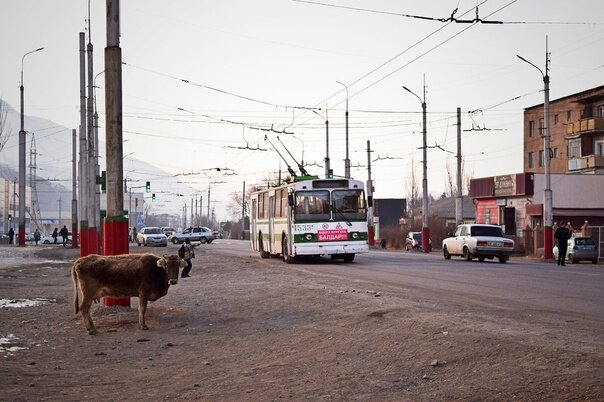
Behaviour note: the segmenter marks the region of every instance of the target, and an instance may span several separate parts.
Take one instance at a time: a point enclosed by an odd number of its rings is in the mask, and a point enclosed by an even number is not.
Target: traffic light
[[[96,183],[101,185],[101,189],[102,193],[106,193],[106,171],[102,171],[99,179],[100,183]]]
[[[156,196],[154,192],[152,195],[152,202],[156,202]]]
[[[12,220],[12,215],[10,214],[8,214],[8,221],[11,222]]]
[[[146,181],[146,192],[149,193],[151,192],[151,186],[150,181]]]

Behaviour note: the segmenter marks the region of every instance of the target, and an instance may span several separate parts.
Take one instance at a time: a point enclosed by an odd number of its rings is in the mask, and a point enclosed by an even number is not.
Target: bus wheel
[[[344,254],[343,260],[345,261],[343,262],[349,263],[354,261],[355,255],[354,253],[346,253],[348,254]]]
[[[282,257],[284,262],[288,264],[290,264],[294,261],[294,257],[292,257],[289,248],[289,244],[287,240],[287,237],[284,236],[282,242]]]
[[[258,239],[259,244],[258,245],[258,249],[260,253],[260,257],[264,259],[266,259],[270,257],[270,253],[269,252],[265,252],[263,248],[262,233],[259,233],[258,237],[259,241]]]

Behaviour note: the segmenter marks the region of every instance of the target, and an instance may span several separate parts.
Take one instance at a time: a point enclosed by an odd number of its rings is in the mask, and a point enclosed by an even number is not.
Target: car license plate
[[[486,243],[488,244],[486,245],[493,247],[502,247],[504,243],[495,241],[490,241]]]

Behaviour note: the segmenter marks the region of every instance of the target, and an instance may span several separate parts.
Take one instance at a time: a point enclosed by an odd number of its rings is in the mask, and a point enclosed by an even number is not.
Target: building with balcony
[[[550,162],[551,173],[572,174],[604,174],[604,85],[554,100],[550,102]],[[525,109],[524,114],[524,172],[531,173],[544,173],[544,107],[542,103]]]

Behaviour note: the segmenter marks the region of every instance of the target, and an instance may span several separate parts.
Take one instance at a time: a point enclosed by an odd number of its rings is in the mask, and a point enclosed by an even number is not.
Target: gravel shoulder
[[[0,246],[0,299],[39,300],[42,305],[30,307],[0,307],[0,400],[184,400],[257,401],[282,399],[431,401],[436,400],[604,400],[604,323],[575,316],[527,313],[512,305],[492,307],[487,301],[442,296],[422,289],[404,288],[309,273],[302,264],[288,265],[255,257],[226,257],[208,247],[198,255],[190,277],[171,287],[167,296],[149,305],[147,313],[148,332],[137,328],[137,299],[132,297],[132,308],[93,306],[93,319],[100,335],[88,336],[79,316],[74,315],[70,269],[80,250],[52,246],[20,249]],[[166,249],[144,249],[161,255]]]

